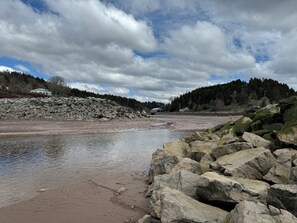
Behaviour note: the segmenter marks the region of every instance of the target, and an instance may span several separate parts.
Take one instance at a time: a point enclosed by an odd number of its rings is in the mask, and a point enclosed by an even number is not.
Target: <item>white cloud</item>
[[[126,97],[129,97],[130,90],[126,88],[117,87],[103,86],[102,86],[98,84],[93,84],[77,82],[72,82],[74,83],[68,83],[69,87],[78,89],[80,90],[92,92],[100,94],[113,94]]]
[[[19,0],[1,2],[0,13],[0,56],[11,57],[30,63],[31,68],[39,67],[39,71],[49,76],[59,75],[65,78],[71,86],[95,92],[137,97],[142,100],[155,100],[166,101],[170,98],[202,86],[208,85],[213,75],[219,76],[226,81],[234,73],[242,72],[252,76],[269,77],[291,84],[297,81],[295,64],[297,47],[295,22],[297,18],[295,10],[297,2],[290,0],[281,1],[277,0],[250,1],[240,0],[211,0],[207,1],[197,0],[142,0],[122,0],[104,1],[113,3],[105,4],[97,0],[44,0],[52,12],[44,13],[37,12]],[[26,67],[15,65],[16,69],[26,72]],[[149,55],[143,57],[136,55],[136,51]],[[256,61],[254,57],[262,57],[263,61]],[[234,39],[238,41],[236,46]]]
[[[203,69],[203,65],[207,69],[212,68],[216,68],[223,72],[226,70],[230,71],[235,70],[242,69],[250,67],[254,65],[254,58],[246,52],[242,50],[238,52],[234,51],[232,47],[228,47],[229,43],[229,40],[219,27],[215,25],[208,22],[197,22],[194,27],[190,26],[184,26],[180,29],[172,32],[170,37],[165,40],[164,49],[179,58],[196,63]]]
[[[0,72],[6,71],[11,72],[17,71],[13,69],[13,68],[5,66],[0,65]]]
[[[30,69],[25,66],[21,64],[17,64],[16,66],[15,64],[15,68],[20,71],[28,73],[32,72],[30,70]]]

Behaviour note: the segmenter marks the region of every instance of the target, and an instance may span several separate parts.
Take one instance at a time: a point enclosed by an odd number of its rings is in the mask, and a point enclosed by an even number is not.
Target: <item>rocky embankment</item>
[[[167,143],[153,154],[149,175],[149,183],[148,196],[150,196],[150,213],[138,221],[144,223],[155,222],[174,223],[178,222],[205,223],[249,223],[253,222],[270,223],[297,223],[297,106],[297,98],[293,97],[277,106],[260,110],[255,113],[247,114],[242,118],[234,122],[230,122],[202,132],[197,132],[181,141]]]
[[[121,106],[114,102],[109,100],[96,98],[82,98],[72,97],[68,98],[64,97],[48,97],[46,98],[31,98],[9,99],[0,99],[0,119],[10,119],[33,120],[86,120],[95,121],[93,120],[105,121],[115,119],[132,119],[141,117],[140,113],[135,112],[128,108]]]

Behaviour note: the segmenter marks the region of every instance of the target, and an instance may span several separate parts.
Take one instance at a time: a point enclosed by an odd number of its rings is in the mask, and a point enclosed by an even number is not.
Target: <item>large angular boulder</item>
[[[150,200],[150,211],[151,215],[155,217],[160,218],[160,198],[162,190],[163,189],[167,187],[168,188],[175,189],[180,191],[189,196],[195,197],[196,195],[197,186],[199,179],[199,175],[190,172],[185,170],[182,171],[177,173],[173,173],[156,176],[155,175],[154,182],[152,188],[152,194]]]
[[[180,158],[178,163],[173,168],[171,171],[171,173],[177,173],[183,170],[186,170],[196,174],[202,175],[203,171],[199,162],[193,160],[188,158]]]
[[[295,126],[285,127],[284,125],[283,129],[278,132],[277,136],[280,141],[286,144],[292,144],[296,146],[297,146],[297,125]]]
[[[206,154],[210,154],[212,152],[212,148],[213,149],[221,145],[222,145],[222,141],[221,143],[218,139],[217,141],[197,141],[190,143],[189,158],[190,158],[199,162],[201,161],[202,157],[206,155]]]
[[[250,143],[242,142],[236,142],[228,144],[212,149],[211,154],[215,159],[217,159],[222,156],[232,154],[239,151],[252,148],[252,145]]]
[[[152,183],[154,179],[154,175],[155,176],[168,173],[173,169],[180,160],[177,156],[173,156],[169,154],[163,149],[158,149],[157,151],[153,153],[151,162],[150,166],[149,177],[149,183]]]
[[[172,142],[164,143],[163,148],[169,155],[173,156],[186,157],[188,153],[189,147],[187,143],[182,141],[176,141]]]
[[[279,140],[284,143],[287,144],[292,144],[296,146],[297,144],[297,97],[295,96],[296,97],[291,97],[285,101],[280,104],[280,112],[282,116],[283,122],[284,120],[284,125],[277,135]]]
[[[239,178],[227,177],[214,172],[207,172],[200,176],[198,183],[197,190],[197,194],[199,198],[203,198],[204,200],[213,201],[217,201],[229,203],[239,203],[244,200],[255,201],[260,201],[266,204],[267,194],[268,189],[270,185],[262,181]]]
[[[242,134],[247,131],[251,128],[252,119],[248,117],[243,117],[241,118],[236,121],[235,122],[233,127],[233,131],[237,134]]]
[[[261,147],[270,148],[270,149],[274,147],[274,144],[270,141],[263,138],[255,134],[249,132],[245,132],[242,137],[244,140],[250,143],[255,147]]]
[[[180,222],[180,223],[184,222],[193,223],[204,223],[208,222],[213,223],[223,223],[228,213],[221,209],[208,205],[202,203],[190,197],[179,191],[168,188],[163,188],[161,195],[161,208],[160,215],[162,223],[175,223]]]
[[[294,215],[297,216],[297,185],[296,185],[274,184],[268,191],[268,203],[278,208],[281,208],[286,210],[290,212]]]
[[[229,213],[224,222],[225,223],[297,223],[297,220],[294,215],[285,210],[276,208],[277,207],[269,206],[260,203],[256,203],[249,201],[242,201],[240,204],[236,205],[236,207]]]
[[[154,200],[158,200],[160,198],[158,193],[161,192],[160,190],[166,187],[178,190],[189,196],[195,197],[198,183],[200,176],[198,175],[185,170],[183,170],[180,172],[167,174],[156,176],[155,175],[153,189],[154,191],[152,196]]]
[[[265,180],[275,183],[280,184],[284,184],[288,183],[290,178],[291,164],[291,154],[289,149],[279,149],[274,152],[274,155],[277,157],[275,165],[274,165],[264,177]]]
[[[264,175],[266,175],[270,169],[275,163],[276,161],[271,152],[263,147],[248,149],[237,152],[233,154],[221,157],[210,165],[212,168],[221,172],[225,175],[253,179],[262,179]]]

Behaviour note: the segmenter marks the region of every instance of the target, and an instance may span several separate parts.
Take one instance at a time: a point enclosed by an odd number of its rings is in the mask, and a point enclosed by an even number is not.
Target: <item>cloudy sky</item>
[[[297,0],[145,0],[0,0],[0,70],[8,68],[48,79],[56,74],[66,79],[69,86],[97,92],[132,97],[142,101],[154,100],[167,102],[170,98],[202,86],[225,82],[236,79],[247,80],[251,77],[272,78],[297,89]]]

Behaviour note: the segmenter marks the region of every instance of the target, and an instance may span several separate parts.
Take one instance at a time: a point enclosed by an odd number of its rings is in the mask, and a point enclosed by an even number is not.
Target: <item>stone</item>
[[[189,150],[190,149],[187,143],[180,141],[177,141],[173,142],[164,143],[163,148],[169,155],[173,156],[186,157]]]
[[[239,119],[234,123],[233,129],[236,134],[242,134],[247,131],[251,128],[252,119],[248,117],[243,117]]]
[[[297,126],[293,126],[291,127],[285,128],[278,132],[277,136],[280,141],[286,144],[292,144],[296,146],[297,146]]]
[[[180,158],[178,163],[173,168],[171,171],[171,173],[177,173],[183,170],[186,170],[196,174],[202,175],[203,171],[199,162],[196,161],[188,158]]]
[[[190,143],[190,149],[188,155],[188,157],[199,162],[200,162],[203,156],[212,152],[212,148],[213,149],[224,144],[225,143],[221,140],[215,140],[213,141],[197,141]]]
[[[233,154],[221,157],[210,165],[212,168],[221,172],[225,175],[253,179],[262,179],[264,175],[266,175],[270,169],[275,163],[276,161],[271,152],[263,147],[248,149],[237,152]]]
[[[280,131],[278,131],[277,136],[280,141],[286,144],[291,144],[296,146],[297,144],[297,97],[295,96],[289,98],[285,101],[280,104],[280,112],[284,121],[284,125]]]
[[[216,159],[217,159],[222,156],[232,154],[239,151],[252,148],[252,145],[248,143],[242,142],[236,142],[229,144],[214,148],[211,152],[211,155]]]
[[[199,178],[199,175],[191,173],[191,172],[184,170],[182,171],[177,173],[173,173],[156,176],[155,175],[154,182],[152,188],[152,194],[150,200],[150,212],[152,216],[160,218],[160,198],[162,189],[166,188],[167,187],[169,188],[178,190],[189,196],[195,197],[196,195],[197,186]]]
[[[224,223],[297,223],[297,220],[294,215],[285,210],[274,207],[269,205],[269,206],[259,203],[257,203],[249,201],[243,201],[237,205],[236,206],[228,215],[225,220]]]
[[[255,147],[262,147],[269,148],[273,148],[274,146],[272,142],[265,139],[255,134],[247,132],[245,132],[242,137],[244,140],[250,143]]]
[[[194,197],[196,196],[196,192],[199,179],[200,179],[199,175],[190,172],[185,170],[181,170],[183,171],[177,173],[173,173],[156,176],[155,176],[154,180],[153,191],[154,191],[152,196],[154,201],[158,200],[160,199],[159,194],[160,190],[166,187],[178,190],[189,196]]]
[[[153,153],[151,162],[150,166],[149,175],[149,183],[152,183],[154,179],[154,177],[158,175],[165,174],[169,173],[177,164],[181,160],[176,156],[172,156],[167,153],[164,149],[158,149],[157,151]]]
[[[297,216],[297,185],[274,184],[276,185],[272,185],[268,191],[268,203],[278,208],[284,209],[290,212],[294,215]]]
[[[290,178],[291,162],[291,154],[289,149],[279,149],[274,152],[274,155],[277,157],[275,165],[274,165],[264,177],[265,180],[275,183],[280,184],[284,184],[288,183]]]
[[[168,188],[163,188],[161,195],[161,209],[160,216],[162,223],[173,223],[182,222],[187,223],[185,222],[192,223],[204,223],[208,222],[213,223],[223,223],[228,213],[221,209],[208,205],[202,203],[192,198],[177,190],[172,189]]]
[[[1,119],[11,119],[34,120],[78,120],[99,121],[123,118],[127,118],[132,119],[141,117],[131,109],[120,106],[116,103],[105,99],[89,97],[88,98],[68,97],[50,97],[48,98],[20,98],[7,100],[7,103],[0,103],[0,115]]]
[[[138,223],[151,223],[152,217],[149,215],[144,215],[143,218],[140,219],[139,218]]]
[[[121,194],[125,191],[126,191],[125,187],[122,187],[118,189],[117,193]]]
[[[261,129],[262,129],[262,122],[259,120],[256,121],[251,124],[252,131],[257,131]]]
[[[266,203],[267,196],[267,192],[270,185],[262,181],[239,178],[227,177],[214,172],[207,172],[200,176],[197,187],[197,194],[199,198],[203,198],[204,200],[213,201],[217,201],[229,203],[239,203],[244,200],[255,201],[255,202],[260,201],[263,203]]]

